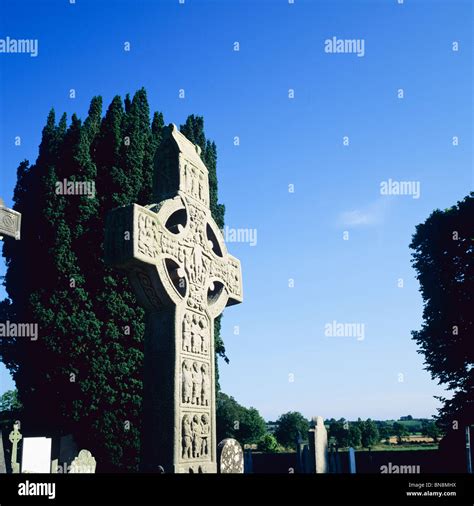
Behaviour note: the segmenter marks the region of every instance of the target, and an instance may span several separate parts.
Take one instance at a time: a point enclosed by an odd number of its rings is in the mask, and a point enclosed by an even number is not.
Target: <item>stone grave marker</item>
[[[90,451],[83,449],[79,453],[79,454],[72,462],[70,468],[69,474],[91,474],[95,473],[96,467],[96,459],[92,455]]]
[[[3,444],[3,438],[1,432],[0,433],[0,474],[5,474],[6,472],[6,464],[4,451]]]
[[[16,474],[20,473],[20,466],[18,462],[17,463],[18,443],[21,441],[22,437],[21,433],[19,432],[20,426],[20,421],[15,421],[13,428],[9,435],[9,440],[12,444],[11,460],[11,464],[12,474]]]
[[[219,465],[218,469],[219,473],[226,474],[240,474],[244,473],[244,454],[241,445],[235,439],[227,438],[219,443],[217,452]]]
[[[328,442],[327,431],[324,425],[323,417],[319,416],[313,419],[313,423],[314,427],[308,431],[309,445],[309,449],[311,456],[311,472],[319,474],[328,472]]]
[[[240,262],[228,253],[222,234],[211,216],[208,171],[200,157],[200,149],[179,132],[175,125],[170,125],[166,130],[155,160],[154,197],[156,203],[145,207],[135,204],[112,210],[107,217],[105,244],[106,261],[111,265],[126,270],[139,302],[146,310],[146,321],[144,355],[144,382],[143,425],[141,451],[141,470],[153,472],[161,465],[165,473],[194,472],[217,472],[215,402],[214,320],[227,306],[242,302],[242,282]]]
[[[17,212],[12,209],[5,207],[3,199],[0,198],[0,240],[4,235],[9,236],[19,240],[21,232],[21,213]]]
[[[51,473],[51,459],[52,439],[47,437],[23,437],[23,443],[21,473]]]

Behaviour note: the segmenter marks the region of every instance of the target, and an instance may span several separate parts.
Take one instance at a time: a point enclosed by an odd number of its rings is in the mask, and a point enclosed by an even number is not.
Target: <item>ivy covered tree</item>
[[[424,355],[426,368],[433,378],[453,393],[450,399],[438,397],[444,404],[439,411],[440,421],[446,427],[454,421],[465,425],[474,423],[474,347],[472,343],[474,332],[473,294],[474,290],[474,192],[459,202],[445,211],[435,210],[424,223],[417,226],[410,247],[414,250],[412,262],[417,275],[424,304],[423,313],[423,323],[421,329],[412,332],[413,338],[420,348],[418,352]]]
[[[103,244],[105,216],[110,209],[135,202],[144,205],[152,203],[152,185],[155,151],[160,145],[164,121],[161,113],[154,113],[150,122],[150,112],[145,89],[140,89],[132,97],[114,98],[102,117],[102,97],[94,97],[84,122],[73,114],[69,124],[64,114],[57,123],[54,109],[49,114],[42,135],[38,157],[33,166],[26,160],[19,165],[13,208],[22,213],[22,241],[5,241],[3,251],[7,266],[5,285],[9,298],[0,302],[0,321],[38,324],[38,339],[12,338],[0,340],[0,357],[12,374],[23,406],[22,425],[32,430],[74,434],[79,446],[90,449],[99,461],[100,471],[137,470],[141,422],[144,310],[137,304],[126,275],[105,265]],[[204,159],[210,171],[214,217],[223,217],[224,207],[217,205],[216,146],[205,138],[202,118],[189,117],[186,124],[203,149]],[[60,190],[62,181],[87,183],[88,192],[71,195]],[[218,332],[218,352],[225,353]]]

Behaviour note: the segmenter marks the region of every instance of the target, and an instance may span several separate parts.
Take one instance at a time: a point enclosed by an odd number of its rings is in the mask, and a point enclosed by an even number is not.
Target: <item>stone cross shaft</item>
[[[175,125],[169,125],[155,159],[154,198],[157,203],[144,207],[134,204],[113,210],[107,217],[105,246],[106,260],[109,264],[126,270],[139,302],[146,310],[143,428],[141,452],[141,470],[154,472],[161,465],[165,472],[217,472],[216,447],[214,321],[225,307],[242,301],[242,282],[240,261],[228,254],[221,232],[212,218],[209,206],[209,190],[208,171],[200,157],[200,149],[179,132]]]

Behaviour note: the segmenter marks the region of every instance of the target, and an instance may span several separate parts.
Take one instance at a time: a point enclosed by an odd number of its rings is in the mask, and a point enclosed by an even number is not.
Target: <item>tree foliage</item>
[[[426,436],[427,437],[432,438],[435,443],[437,443],[442,434],[442,432],[435,422],[429,422],[425,424],[424,424],[422,428],[422,434]]]
[[[257,447],[259,451],[267,453],[277,453],[281,448],[277,440],[274,435],[270,433],[266,433],[259,441]]]
[[[378,429],[376,423],[370,419],[365,420],[367,421],[361,423],[361,445],[365,448],[370,448],[379,442],[380,438]]]
[[[441,422],[445,424],[453,420],[474,423],[474,347],[472,341],[474,330],[473,322],[474,264],[474,192],[455,205],[443,211],[435,210],[424,223],[417,226],[409,248],[414,249],[412,263],[417,275],[424,304],[423,315],[423,323],[421,329],[411,333],[425,359],[425,365],[431,376],[452,391],[451,399],[439,398],[444,404],[439,413]]]
[[[227,438],[235,438],[242,444],[250,444],[259,442],[266,432],[266,425],[264,420],[255,408],[246,408],[240,405],[234,398],[219,391],[217,395],[216,410],[216,423],[217,441]]]
[[[18,398],[17,390],[9,390],[5,392],[0,396],[0,412],[19,410],[22,406]]]
[[[402,444],[403,442],[403,438],[408,436],[409,435],[409,431],[407,429],[403,424],[399,422],[395,422],[393,425],[393,434],[396,436],[398,444]]]
[[[278,442],[283,446],[287,448],[293,448],[296,444],[297,439],[299,434],[304,438],[305,438],[309,429],[309,422],[300,412],[288,412],[281,415],[277,421],[277,427],[275,431],[275,436]]]

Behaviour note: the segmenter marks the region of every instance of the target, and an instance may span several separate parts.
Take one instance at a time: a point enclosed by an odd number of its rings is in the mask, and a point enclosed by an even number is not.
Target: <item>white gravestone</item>
[[[21,468],[22,473],[51,473],[51,457],[52,439],[45,437],[24,437],[23,440],[22,463]]]

